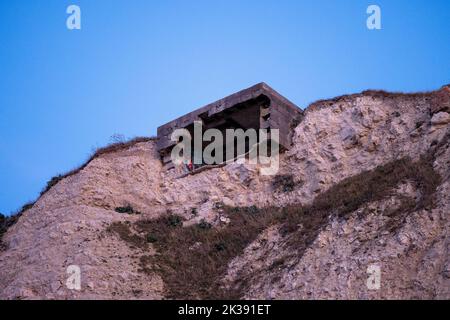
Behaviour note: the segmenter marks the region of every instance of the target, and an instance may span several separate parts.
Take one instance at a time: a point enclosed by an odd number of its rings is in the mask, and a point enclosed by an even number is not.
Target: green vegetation
[[[170,214],[164,221],[166,225],[166,226],[174,228],[179,227],[181,227],[183,223],[183,219],[179,216],[172,214]]]
[[[18,220],[23,211],[20,211],[20,212],[14,215],[10,216],[6,216],[0,213],[0,251],[2,251],[6,249],[6,245],[2,240],[4,235],[11,226],[15,224]]]
[[[203,218],[198,225],[199,228],[202,229],[208,229],[212,228],[212,225],[204,220]]]
[[[154,235],[149,233],[148,235],[147,233],[146,239],[148,243],[154,243],[158,241],[157,237]]]
[[[117,207],[116,206],[115,211],[119,213],[134,214],[141,214],[141,212],[134,210],[132,206],[130,205],[126,205],[128,206],[121,207]]]

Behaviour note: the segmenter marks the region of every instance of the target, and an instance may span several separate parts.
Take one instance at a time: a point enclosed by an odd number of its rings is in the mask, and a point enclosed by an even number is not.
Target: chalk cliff
[[[445,87],[429,93],[406,94],[369,91],[314,103],[305,110],[304,118],[295,129],[292,149],[280,155],[280,173],[276,176],[263,176],[258,165],[233,163],[180,178],[175,171],[164,171],[153,139],[142,139],[101,152],[80,169],[55,181],[33,206],[23,212],[17,222],[9,228],[3,237],[4,247],[0,253],[0,299],[69,299],[76,298],[103,299],[220,298],[273,299],[370,299],[413,298],[450,299],[450,86]],[[81,271],[81,290],[71,290],[66,287],[68,265],[78,265]],[[381,273],[379,289],[368,289],[368,266],[378,266]]]

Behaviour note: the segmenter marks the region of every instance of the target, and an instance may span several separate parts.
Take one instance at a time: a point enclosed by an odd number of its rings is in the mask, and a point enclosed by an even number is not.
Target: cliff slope
[[[450,298],[450,243],[449,230],[450,194],[450,86],[433,92],[416,94],[400,94],[372,91],[316,102],[306,109],[304,119],[295,129],[292,149],[280,156],[280,172],[276,177],[261,175],[259,166],[234,163],[180,178],[176,172],[163,171],[153,140],[140,140],[98,154],[80,169],[54,182],[32,207],[24,211],[3,237],[4,247],[0,253],[0,299],[77,298],[101,299],[222,298],[272,299],[383,298]],[[66,285],[70,264],[81,268],[81,290],[69,290]],[[368,269],[375,266],[381,271],[380,289],[371,290],[367,287]]]

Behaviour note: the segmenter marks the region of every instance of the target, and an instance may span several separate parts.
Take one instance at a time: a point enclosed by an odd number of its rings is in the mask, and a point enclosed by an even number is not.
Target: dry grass
[[[69,177],[76,174],[82,170],[93,160],[98,157],[103,155],[112,153],[127,149],[134,145],[138,143],[152,141],[157,138],[151,137],[137,137],[128,141],[112,143],[104,147],[97,149],[88,159],[85,163],[78,167],[64,174],[61,174],[54,177],[49,181],[48,181],[46,186],[41,192],[41,196],[51,189],[55,185],[60,181],[65,178]]]
[[[369,96],[375,99],[394,99],[396,98],[411,99],[411,100],[423,98],[429,100],[431,106],[443,105],[441,104],[445,103],[448,107],[449,99],[449,92],[443,87],[439,90],[423,92],[408,93],[400,92],[389,92],[382,90],[366,90],[360,93],[354,94],[349,94],[343,95],[329,99],[324,99],[318,100],[310,104],[304,111],[307,112],[317,110],[324,108],[329,107],[337,103],[348,102],[354,101],[358,97]]]
[[[154,256],[143,256],[141,260],[142,270],[146,272],[159,272],[163,277],[168,288],[168,297],[176,299],[186,298],[191,299],[208,299],[215,298],[220,299],[239,298],[240,292],[233,292],[222,289],[218,275],[222,275],[226,270],[228,262],[234,257],[242,253],[243,249],[274,220],[274,216],[261,211],[251,214],[244,210],[240,210],[232,214],[232,219],[229,225],[223,228],[212,228],[199,225],[184,227],[171,225],[166,217],[156,220],[138,222],[135,226],[137,230],[151,236],[152,240],[157,239],[153,243],[160,255]]]
[[[6,245],[2,240],[3,236],[11,226],[15,224],[18,220],[21,214],[21,213],[7,217],[0,213],[0,251],[2,251],[6,249]]]
[[[301,183],[296,183],[292,174],[279,174],[274,177],[272,181],[272,189],[276,192],[290,192],[294,190],[296,186],[297,185],[301,185]]]
[[[122,240],[126,241],[132,248],[138,248],[145,249],[147,248],[147,244],[145,240],[141,237],[133,233],[130,228],[130,224],[127,222],[114,222],[109,226],[107,230],[108,232],[112,232],[118,234]]]
[[[206,228],[199,225],[183,227],[178,223],[173,223],[174,216],[170,215],[154,220],[141,220],[131,226],[142,236],[140,240],[130,236],[131,231],[122,232],[122,239],[128,241],[134,246],[138,243],[151,242],[159,253],[155,256],[145,255],[141,257],[142,271],[150,273],[157,272],[163,277],[167,292],[167,297],[177,299],[239,299],[245,291],[250,279],[241,279],[229,289],[222,288],[221,281],[230,261],[237,256],[267,228],[273,225],[281,225],[281,232],[297,258],[301,257],[306,249],[313,243],[322,228],[327,224],[330,214],[344,219],[352,212],[370,202],[383,199],[392,195],[399,183],[408,181],[414,184],[422,196],[417,202],[405,196],[400,196],[401,204],[399,208],[383,213],[390,218],[390,231],[401,226],[408,214],[415,210],[432,207],[434,203],[434,193],[440,182],[440,176],[432,169],[434,151],[417,163],[408,158],[398,160],[346,179],[318,196],[310,206],[294,205],[280,208],[276,207],[258,208],[254,206],[243,208],[223,208],[232,221],[225,227]],[[285,259],[281,257],[273,268],[283,266]]]

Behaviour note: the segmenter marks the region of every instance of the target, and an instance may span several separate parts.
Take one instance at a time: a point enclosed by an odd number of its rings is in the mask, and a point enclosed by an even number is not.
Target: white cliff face
[[[391,220],[379,213],[397,206],[396,196],[369,204],[350,215],[348,219],[331,218],[329,222],[321,231],[314,242],[300,257],[292,254],[292,250],[274,227],[263,234],[247,248],[243,255],[234,259],[228,271],[225,282],[232,283],[240,278],[251,277],[250,286],[245,295],[247,299],[438,299],[446,299],[450,296],[449,223],[448,215],[450,211],[449,181],[439,187],[438,194],[439,202],[436,208],[430,211],[422,210],[411,213],[401,228],[393,232],[389,231]],[[372,291],[367,285],[372,265],[380,268],[380,288]],[[398,195],[404,195],[404,190],[399,190]],[[281,260],[282,264],[278,266],[276,262]]]
[[[365,93],[317,103],[306,110],[305,117],[295,130],[292,149],[280,156],[280,173],[292,174],[296,185],[293,191],[281,192],[272,190],[273,177],[262,175],[258,166],[233,164],[181,178],[173,171],[164,172],[153,141],[137,143],[125,149],[97,157],[78,173],[62,180],[42,196],[32,208],[26,211],[3,238],[9,248],[0,254],[0,298],[57,298],[158,299],[165,296],[164,282],[158,273],[148,274],[140,272],[139,256],[155,254],[151,244],[147,249],[132,248],[107,229],[113,222],[131,222],[158,217],[169,210],[187,219],[185,226],[205,219],[215,225],[229,218],[220,216],[214,208],[219,201],[231,206],[281,206],[311,203],[315,196],[346,178],[406,156],[417,159],[432,146],[445,139],[450,130],[450,88],[445,87],[429,95],[404,95]],[[354,212],[346,219],[331,218],[302,256],[296,257],[285,244],[276,226],[270,227],[239,256],[230,261],[224,284],[243,276],[253,279],[245,298],[280,299],[339,298],[450,298],[449,225],[450,201],[450,151],[447,141],[436,156],[432,167],[443,177],[437,192],[437,204],[433,210],[417,210],[406,217],[406,222],[395,232],[386,231],[388,220],[378,213],[395,206],[399,196],[416,192],[412,186],[400,185],[391,198],[366,204],[362,209],[366,214]],[[367,267],[371,264],[380,265],[381,290],[367,290]],[[66,288],[68,265],[78,265],[81,269],[81,291]],[[128,215],[115,212],[114,208],[131,205],[141,215]],[[282,263],[268,271],[268,266],[281,259]]]
[[[295,129],[294,148],[288,152],[287,168],[285,172],[295,172],[298,180],[305,182],[304,186],[296,192],[293,200],[313,199],[314,195],[326,189],[344,178],[373,168],[379,165],[408,155],[416,159],[428,149],[434,140],[440,140],[445,135],[448,124],[437,131],[430,121],[430,103],[425,99],[415,99],[404,97],[392,98],[367,96],[361,95],[342,101],[338,101],[328,106],[312,108],[306,111],[305,120]]]

